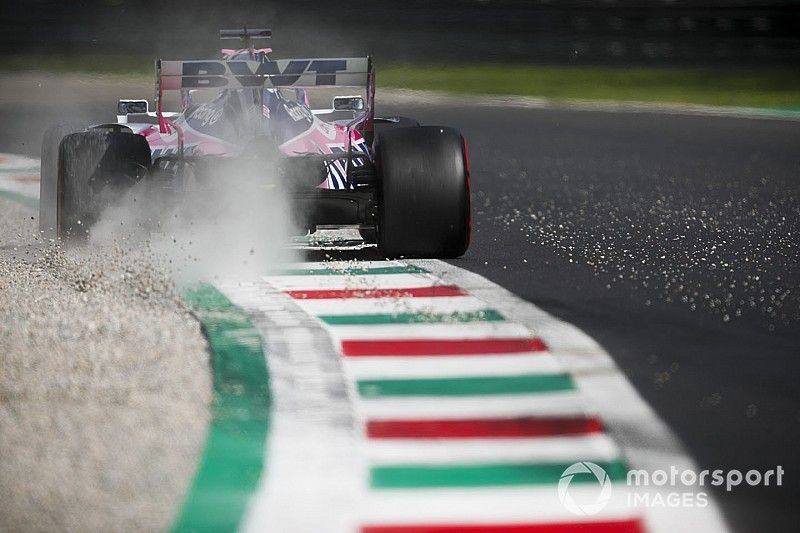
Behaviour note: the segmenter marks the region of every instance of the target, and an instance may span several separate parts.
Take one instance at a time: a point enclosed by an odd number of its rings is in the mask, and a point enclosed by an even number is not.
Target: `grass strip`
[[[439,91],[461,95],[530,96],[557,100],[576,99],[712,105],[774,108],[800,110],[800,69],[719,69],[645,68],[509,65],[444,66],[440,65],[397,65],[378,69],[377,81],[380,86],[398,88]]]

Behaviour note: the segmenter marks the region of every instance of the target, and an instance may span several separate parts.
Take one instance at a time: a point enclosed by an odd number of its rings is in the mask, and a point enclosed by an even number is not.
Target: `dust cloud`
[[[182,177],[162,179],[157,176],[143,179],[103,212],[89,234],[89,246],[125,245],[148,247],[171,273],[178,284],[183,285],[204,281],[241,281],[253,279],[295,259],[295,253],[288,245],[290,238],[299,233],[290,205],[288,192],[278,184],[273,166],[264,160],[237,161],[232,159],[212,171],[187,168]]]

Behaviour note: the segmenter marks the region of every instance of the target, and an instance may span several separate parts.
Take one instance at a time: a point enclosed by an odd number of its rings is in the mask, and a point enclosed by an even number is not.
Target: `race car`
[[[50,128],[43,138],[40,201],[40,230],[63,239],[84,239],[103,211],[123,193],[143,180],[157,181],[166,194],[178,196],[188,186],[201,187],[210,180],[225,180],[225,168],[251,168],[248,178],[254,183],[276,179],[292,198],[292,206],[306,231],[313,233],[320,227],[357,227],[365,242],[376,244],[385,257],[427,257],[450,258],[463,255],[469,245],[471,225],[468,154],[463,136],[454,128],[422,125],[406,117],[375,117],[375,71],[370,57],[291,59],[272,59],[270,48],[255,48],[252,41],[272,36],[269,29],[220,30],[220,38],[241,40],[236,49],[223,49],[221,60],[156,61],[155,112],[146,99],[119,100],[116,122],[76,129],[61,125]],[[315,108],[315,93],[328,93],[345,87],[360,94],[335,95],[329,101],[330,107]],[[179,101],[175,112],[165,111],[167,96]]]

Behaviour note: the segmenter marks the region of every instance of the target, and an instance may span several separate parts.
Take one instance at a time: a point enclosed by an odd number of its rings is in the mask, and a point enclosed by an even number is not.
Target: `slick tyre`
[[[469,244],[471,224],[468,159],[464,139],[456,129],[442,127],[427,126],[393,129],[379,134],[376,144],[376,161],[378,173],[379,200],[378,247],[385,257],[410,257],[455,258],[464,254]]]
[[[59,164],[57,196],[57,227],[59,237],[67,239],[85,239],[91,227],[98,219],[104,209],[118,199],[146,174],[151,162],[149,145],[144,137],[126,132],[88,131],[67,135],[61,142],[59,148]]]

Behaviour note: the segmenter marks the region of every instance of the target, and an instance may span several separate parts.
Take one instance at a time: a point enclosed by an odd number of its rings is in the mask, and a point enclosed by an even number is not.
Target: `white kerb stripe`
[[[490,307],[481,300],[472,296],[448,296],[446,297],[373,298],[335,299],[299,299],[295,302],[310,314],[317,315],[389,314],[410,313],[422,313],[427,314],[442,313],[463,313],[484,310]]]
[[[503,322],[481,322],[468,324],[458,323],[424,323],[377,325],[329,326],[332,335],[339,340],[372,340],[395,339],[428,339],[437,340],[480,339],[507,338],[527,338],[532,337],[531,332],[525,327],[515,323]]]
[[[338,290],[347,289],[352,290],[405,288],[428,287],[442,284],[439,280],[427,274],[404,274],[364,275],[309,275],[287,276],[270,276],[263,279],[280,290]]]
[[[499,376],[519,374],[548,374],[563,373],[564,367],[548,352],[527,352],[519,354],[496,355],[440,356],[401,356],[351,357],[345,358],[345,364],[349,374],[358,379],[385,379],[445,377],[490,376]]]
[[[375,464],[398,464],[433,465],[481,463],[559,462],[598,461],[612,461],[619,458],[619,449],[610,437],[601,433],[596,434],[552,437],[524,438],[439,439],[372,439],[366,447],[368,459]]]
[[[532,394],[510,394],[475,396],[433,397],[388,397],[361,399],[356,404],[362,416],[368,420],[420,419],[426,420],[435,419],[453,419],[532,416],[563,416],[592,414],[587,409],[581,396],[576,390]]]
[[[468,524],[572,522],[593,522],[607,520],[623,520],[637,517],[642,510],[628,507],[627,487],[623,484],[614,484],[609,502],[600,513],[589,516],[578,516],[568,511],[560,501],[556,484],[538,487],[501,487],[462,489],[382,490],[370,492],[366,501],[362,520],[363,524]],[[584,486],[570,486],[570,495],[577,501],[593,502],[597,499],[598,489],[596,483]]]

